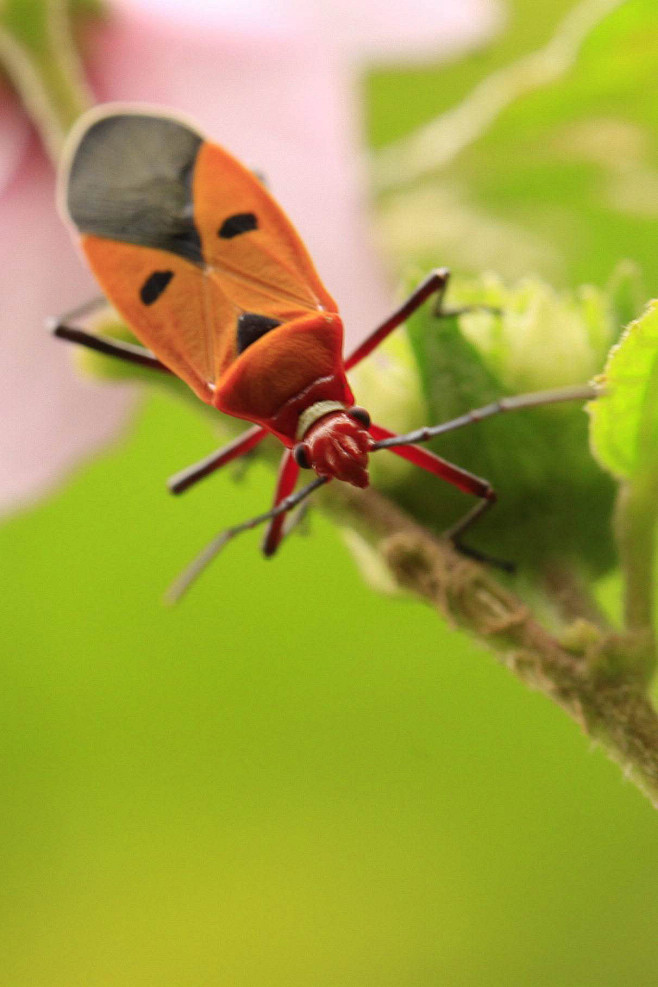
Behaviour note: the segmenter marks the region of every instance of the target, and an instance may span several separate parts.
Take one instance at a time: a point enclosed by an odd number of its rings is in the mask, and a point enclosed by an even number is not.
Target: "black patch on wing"
[[[145,305],[151,305],[161,296],[174,275],[174,271],[155,271],[149,276],[140,289],[140,298]]]
[[[228,217],[223,223],[218,232],[219,237],[225,239],[231,239],[241,234],[257,229],[258,227],[257,216],[253,213],[239,213]]]
[[[261,315],[247,312],[242,314],[238,319],[237,328],[237,348],[239,355],[243,352],[258,339],[282,324],[275,319]]]
[[[66,195],[69,214],[81,233],[169,251],[199,265],[203,264],[201,240],[193,218],[192,184],[195,164],[203,138],[183,124],[167,116],[143,114],[115,113],[93,121],[79,141],[69,166]]]

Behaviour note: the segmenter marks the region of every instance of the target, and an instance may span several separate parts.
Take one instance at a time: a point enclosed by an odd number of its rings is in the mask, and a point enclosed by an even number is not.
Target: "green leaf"
[[[612,274],[607,289],[615,315],[615,321],[620,326],[627,326],[642,310],[646,302],[648,295],[641,272],[637,264],[627,259],[619,262]]]
[[[615,529],[624,581],[624,611],[626,628],[641,634],[645,642],[643,670],[645,682],[649,680],[654,665],[653,624],[653,596],[655,537],[658,489],[658,302],[653,301],[643,316],[629,326],[619,344],[611,351],[603,377],[607,393],[590,406],[592,448],[599,462],[621,482],[615,521]]]
[[[457,317],[437,319],[429,303],[416,313],[402,330],[366,361],[352,379],[358,401],[370,409],[374,420],[397,431],[445,421],[506,395],[585,383],[601,370],[610,345],[618,335],[615,307],[609,294],[587,285],[572,293],[558,293],[537,277],[509,287],[494,275],[450,283],[448,306],[485,305],[500,311],[477,309]],[[610,524],[615,487],[588,452],[588,421],[580,404],[539,408],[497,417],[442,436],[430,445],[437,454],[490,481],[500,496],[495,509],[475,529],[469,541],[493,555],[514,561],[527,572],[578,557],[578,565],[599,572],[613,565],[615,553]],[[473,504],[469,498],[417,468],[400,467],[391,453],[372,457],[372,480],[429,529],[441,533]],[[408,365],[412,354],[415,372]]]
[[[603,379],[608,393],[590,406],[592,448],[601,465],[618,479],[631,480],[658,471],[658,301],[652,301],[644,315],[629,326],[618,345],[613,348],[605,368]]]

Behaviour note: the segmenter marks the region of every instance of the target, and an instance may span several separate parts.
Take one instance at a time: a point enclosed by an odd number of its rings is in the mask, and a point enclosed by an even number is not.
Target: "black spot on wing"
[[[68,169],[66,195],[69,214],[80,232],[115,240],[169,251],[199,265],[203,264],[201,241],[193,219],[192,184],[197,155],[203,140],[200,135],[171,117],[145,114],[113,113],[93,121],[82,136],[75,150]]]
[[[219,237],[225,239],[230,239],[241,234],[254,230],[258,228],[257,218],[255,214],[247,212],[235,214],[227,218],[223,223],[218,232]]]
[[[140,289],[140,298],[145,305],[151,305],[161,296],[174,275],[173,271],[168,270],[166,271],[155,271],[149,276]]]
[[[275,319],[261,315],[247,312],[242,314],[238,319],[237,328],[237,345],[238,353],[242,353],[259,338],[282,324]]]

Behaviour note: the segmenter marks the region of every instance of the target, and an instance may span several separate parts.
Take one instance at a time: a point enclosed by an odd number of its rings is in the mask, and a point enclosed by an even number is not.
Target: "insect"
[[[285,515],[331,478],[364,488],[368,485],[368,456],[384,447],[478,499],[477,505],[446,533],[455,542],[496,499],[491,484],[418,445],[433,437],[503,411],[566,400],[586,400],[596,395],[591,386],[508,397],[446,423],[398,436],[371,420],[367,411],[355,404],[346,373],[367,356],[433,294],[436,298],[438,315],[447,314],[442,302],[450,274],[446,268],[433,271],[401,306],[344,359],[343,324],[336,304],[320,280],[300,236],[257,176],[186,121],[161,110],[109,104],[83,116],[71,135],[60,179],[60,209],[79,234],[81,248],[105,295],[144,346],[122,343],[73,324],[91,310],[92,302],[54,321],[53,332],[61,338],[181,378],[204,403],[252,424],[236,440],[171,479],[169,489],[178,494],[211,472],[253,449],[270,433],[284,445],[272,509],[218,535],[173,586],[172,597],[179,597],[229,538],[262,522],[268,525],[262,549],[267,557],[275,552],[285,534]],[[300,468],[314,470],[316,480],[295,492]]]

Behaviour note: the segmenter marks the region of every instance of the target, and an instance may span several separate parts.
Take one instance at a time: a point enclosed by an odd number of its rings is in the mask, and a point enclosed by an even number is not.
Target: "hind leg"
[[[139,345],[123,342],[104,336],[90,332],[73,324],[79,317],[88,315],[96,309],[107,306],[107,301],[103,298],[97,298],[49,321],[49,328],[54,336],[101,353],[144,367],[170,373],[169,369],[157,359],[151,351]]]

